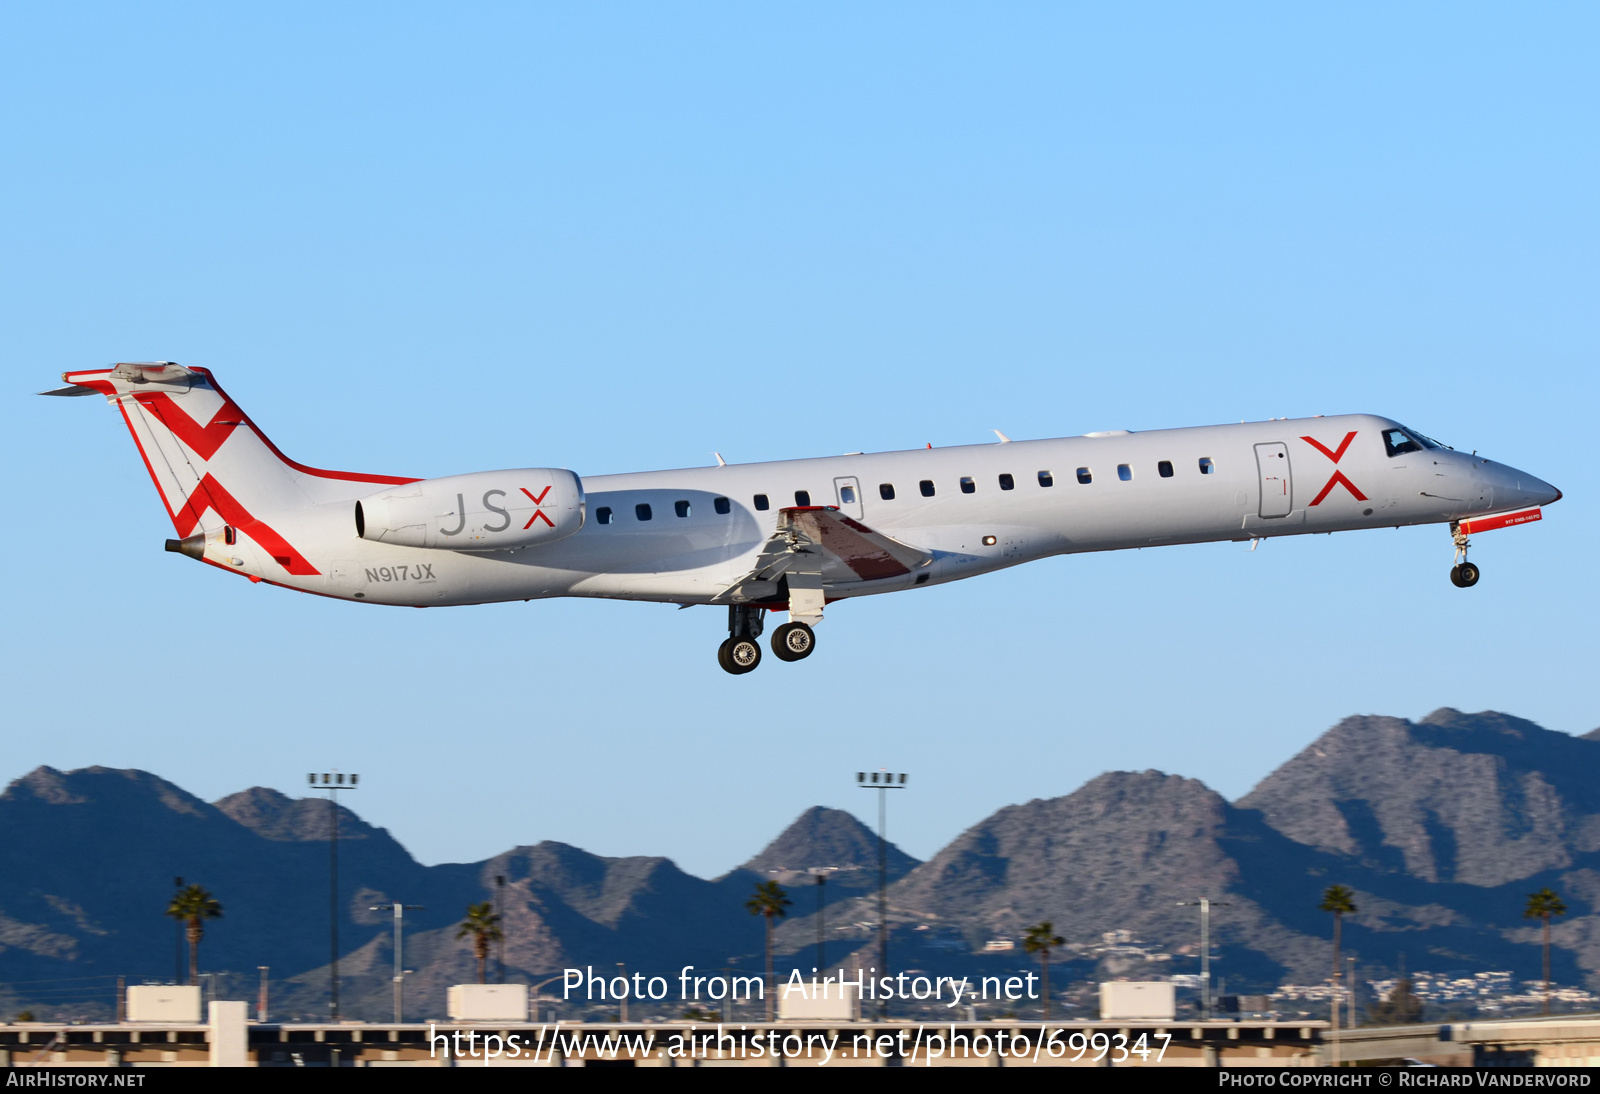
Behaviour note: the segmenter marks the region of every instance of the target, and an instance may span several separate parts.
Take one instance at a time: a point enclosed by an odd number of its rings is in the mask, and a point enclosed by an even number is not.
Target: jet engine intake
[[[585,499],[580,478],[566,469],[535,468],[484,472],[438,478],[389,487],[354,504],[356,536],[374,542],[433,549],[482,552],[519,549],[559,541],[579,531],[585,522]]]

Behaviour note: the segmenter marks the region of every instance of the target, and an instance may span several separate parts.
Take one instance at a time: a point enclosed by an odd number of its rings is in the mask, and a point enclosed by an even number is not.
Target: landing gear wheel
[[[1457,587],[1462,587],[1460,577],[1460,565],[1454,565],[1450,571],[1450,582]]]
[[[815,647],[814,631],[805,623],[787,623],[778,627],[774,632],[771,643],[773,652],[779,659],[788,662],[798,661],[810,655]]]
[[[1451,574],[1451,580],[1457,587],[1466,588],[1474,586],[1480,578],[1480,570],[1476,565],[1469,562],[1464,562],[1458,566],[1453,568]]]
[[[718,661],[722,668],[731,674],[739,675],[750,672],[758,666],[762,656],[759,644],[755,639],[745,636],[726,639],[718,649]]]

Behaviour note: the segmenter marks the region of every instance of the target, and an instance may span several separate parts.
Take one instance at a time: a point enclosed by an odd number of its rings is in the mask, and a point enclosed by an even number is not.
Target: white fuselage
[[[833,506],[871,528],[935,556],[925,569],[893,578],[830,584],[826,596],[834,599],[951,581],[1053,555],[1441,522],[1553,501],[1560,492],[1532,476],[1476,456],[1432,447],[1390,456],[1382,437],[1398,423],[1371,415],[1338,416],[584,477],[585,517],[581,530],[558,542],[516,550],[473,553],[388,545],[356,537],[350,499],[275,514],[276,526],[320,572],[292,577],[264,557],[234,558],[229,568],[304,591],[373,603],[432,607],[567,595],[693,604],[711,602],[745,574],[777,525],[780,509],[801,505]]]

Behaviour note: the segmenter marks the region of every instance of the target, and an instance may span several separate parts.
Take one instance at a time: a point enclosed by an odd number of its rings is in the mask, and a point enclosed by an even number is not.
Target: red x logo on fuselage
[[[554,528],[554,523],[540,508],[552,487],[548,485],[536,496],[526,488],[519,488],[533,502],[536,508],[533,514],[525,525],[524,530],[531,528],[534,522],[542,519],[549,527]]]
[[[1310,503],[1308,507],[1320,504],[1336,485],[1342,485],[1359,501],[1369,500],[1341,471],[1336,470],[1322,489]],[[1310,436],[1302,436],[1302,439],[1329,458],[1334,464],[1338,464],[1359,431],[1350,431],[1335,450],[1331,450]]]

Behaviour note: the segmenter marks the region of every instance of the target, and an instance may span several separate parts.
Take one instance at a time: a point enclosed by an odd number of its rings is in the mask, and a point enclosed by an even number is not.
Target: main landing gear
[[[1469,588],[1475,585],[1480,577],[1480,568],[1466,560],[1470,544],[1468,538],[1460,529],[1458,525],[1453,525],[1452,529],[1455,546],[1455,563],[1450,572],[1450,581],[1458,588]]]
[[[799,661],[810,655],[816,645],[813,629],[803,622],[791,622],[779,626],[775,631],[771,642],[773,653],[781,660],[788,662]]]
[[[759,639],[763,631],[764,609],[751,605],[729,605],[729,637],[718,647],[718,661],[722,668],[731,674],[740,675],[754,670],[760,663],[762,655]],[[791,662],[806,658],[816,648],[813,629],[804,622],[793,621],[776,627],[771,640],[772,651],[780,660]]]
[[[719,647],[717,656],[720,665],[727,672],[738,675],[752,671],[759,665],[761,658],[761,649],[758,641],[764,626],[763,609],[748,605],[729,605],[729,627],[730,635]]]

